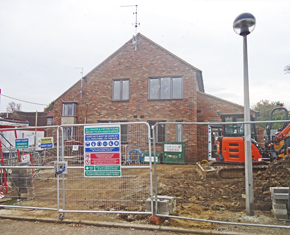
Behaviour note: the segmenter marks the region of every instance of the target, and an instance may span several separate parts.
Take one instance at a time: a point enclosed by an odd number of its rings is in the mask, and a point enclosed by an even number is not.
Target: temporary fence
[[[14,137],[9,146],[3,142],[9,142],[8,137],[5,141],[5,135],[1,136],[1,187],[6,190],[5,197],[8,201],[0,206],[7,208],[35,209],[56,211],[60,219],[64,218],[65,213],[91,213],[138,214],[151,215],[153,205],[151,201],[153,190],[152,172],[151,149],[150,129],[148,123],[103,123],[91,124],[17,128],[16,134],[21,131],[29,131],[29,136],[24,135],[20,138]],[[119,133],[106,132],[112,127],[118,127]],[[40,130],[46,131],[41,137],[36,138],[35,133]],[[2,133],[10,131],[14,132],[15,128],[1,129]],[[145,203],[147,199],[147,205],[145,211]],[[21,146],[16,145],[21,142]]]
[[[0,129],[0,143],[1,163],[0,167],[1,181],[1,189],[5,191],[2,195],[4,202],[1,203],[1,207],[6,208],[40,209],[44,210],[57,211],[56,179],[54,173],[54,168],[53,164],[57,159],[57,139],[55,139],[55,143],[53,143],[52,138],[48,141],[52,144],[48,150],[40,141],[47,139],[45,136],[52,132],[58,133],[57,132],[58,127],[54,126],[40,127],[27,127],[8,128]]]
[[[59,219],[72,214],[140,214],[149,216],[185,219],[211,223],[232,224],[227,217],[210,216],[194,217],[194,210],[215,212],[222,215],[224,211],[244,213],[245,207],[245,181],[243,171],[243,165],[231,162],[220,166],[210,165],[219,158],[218,151],[221,147],[218,142],[222,136],[223,128],[232,131],[232,138],[238,133],[242,139],[244,122],[208,122],[204,123],[196,122],[192,123],[180,122],[176,123],[164,122],[158,122],[150,128],[149,124],[145,122],[123,122],[113,123],[105,123],[65,125],[55,126],[0,129],[1,163],[0,168],[1,190],[7,201],[0,206],[5,208],[36,209],[49,211],[45,215],[54,216],[56,212]],[[267,122],[246,122],[256,125],[256,133],[252,134],[257,140],[257,151],[264,151],[271,142],[273,144],[271,154],[263,157],[263,161],[266,165],[257,164],[259,170],[253,173],[254,206],[255,210],[270,212],[273,206],[270,187],[288,187],[290,163],[287,152],[280,150],[284,145],[289,146],[289,130],[282,140],[278,141],[274,128],[279,132],[279,125],[282,121],[273,122],[269,135],[263,131]],[[222,174],[217,174],[217,170],[224,169],[230,165],[237,171],[232,174],[226,171]],[[243,151],[236,146],[233,150],[232,158],[236,160]],[[158,202],[170,198],[165,207],[160,206]],[[9,131],[15,136],[11,139],[4,133]],[[110,133],[116,126],[119,131]],[[120,145],[114,150],[110,147]],[[238,142],[240,147],[244,143]],[[173,212],[176,207],[178,212]],[[206,172],[200,170],[205,168]],[[276,152],[277,156],[272,155]],[[256,226],[265,226],[261,224]]]
[[[271,121],[272,129],[266,132],[268,121],[258,122],[237,122],[229,121],[225,122],[157,122],[153,128],[153,155],[158,157],[161,152],[160,162],[155,161],[155,185],[154,192],[155,202],[154,215],[168,218],[185,219],[205,222],[236,225],[231,221],[231,215],[223,216],[223,212],[245,214],[247,193],[245,187],[244,131],[244,125],[249,123],[252,127],[252,142],[252,157],[253,173],[251,177],[253,178],[254,210],[267,213],[275,210],[271,187],[289,187],[290,181],[290,154],[285,152],[290,145],[290,121]],[[158,207],[158,197],[172,197],[175,202],[173,206],[177,208],[176,212],[169,215],[163,212],[163,208]],[[284,219],[289,221],[289,199],[285,198],[283,207]],[[279,225],[271,225],[239,223],[239,225],[279,227]],[[280,219],[279,215],[275,214],[271,216]],[[162,136],[160,134],[160,125],[163,129]],[[290,228],[290,226],[281,225],[285,228]],[[227,138],[223,137],[226,130]]]
[[[59,212],[64,213],[68,212],[85,213],[142,214],[152,214],[151,206],[146,212],[144,202],[152,197],[152,161],[145,161],[145,156],[151,156],[151,146],[149,125],[146,123],[135,123],[125,122],[123,123],[102,123],[87,125],[62,125],[62,132],[68,132],[69,128],[72,134],[69,138],[63,139],[63,153],[60,161],[67,162],[68,168],[68,174],[62,174],[59,176],[60,186],[60,199]],[[116,134],[110,130],[117,126],[120,128],[120,136],[116,138]],[[118,151],[113,150],[112,147],[120,146],[120,156],[117,156]],[[115,146],[115,141],[119,141],[119,144]],[[106,163],[101,159],[105,159]]]

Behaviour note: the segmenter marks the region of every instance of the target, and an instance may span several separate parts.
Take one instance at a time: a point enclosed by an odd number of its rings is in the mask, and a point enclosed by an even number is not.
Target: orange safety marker
[[[161,217],[151,216],[149,219],[149,224],[154,224],[158,225],[165,221],[166,219],[166,217]]]

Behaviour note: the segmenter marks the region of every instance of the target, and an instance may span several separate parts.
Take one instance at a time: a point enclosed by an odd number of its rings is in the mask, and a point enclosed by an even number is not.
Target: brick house
[[[7,118],[15,119],[24,120],[28,121],[30,127],[31,126],[46,126],[47,122],[47,113],[45,112],[27,112],[19,111],[15,111],[12,113],[4,113],[0,114],[0,117]]]
[[[243,112],[243,106],[221,99],[205,93],[202,75],[202,71],[183,60],[146,37],[139,33],[91,71],[82,79],[76,83],[54,101],[54,112],[53,119],[54,125],[106,122],[112,122],[116,121],[129,122],[145,121],[152,125],[158,121],[171,122],[197,122],[220,121],[220,115],[216,113],[218,109],[222,113],[232,113]],[[156,140],[159,144],[157,148],[161,149],[163,141],[184,141],[186,148],[186,162],[195,162],[207,157],[207,126],[160,125],[157,129]],[[73,134],[73,129],[65,128],[65,135],[69,136]],[[125,132],[129,130],[121,128]]]

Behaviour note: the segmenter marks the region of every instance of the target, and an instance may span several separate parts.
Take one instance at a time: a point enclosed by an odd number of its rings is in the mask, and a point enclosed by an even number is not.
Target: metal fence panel
[[[2,193],[2,201],[1,206],[5,208],[38,209],[54,211],[57,211],[57,196],[56,177],[54,173],[54,162],[57,158],[57,139],[51,140],[51,146],[48,148],[43,148],[41,142],[54,133],[57,133],[58,126],[50,126],[48,127],[28,127],[0,129],[0,151],[1,155],[0,174],[1,182],[0,186]],[[27,211],[27,215],[29,215],[31,211]]]
[[[150,132],[148,123],[119,123],[121,127],[121,177],[100,178],[84,177],[84,125],[69,125],[39,128],[26,127],[14,132],[11,128],[9,135],[1,135],[1,164],[0,168],[1,182],[1,188],[6,201],[2,206],[6,208],[36,209],[49,210],[53,213],[58,212],[58,216],[61,220],[66,212],[91,213],[114,213],[143,214],[148,215],[152,214],[152,203],[145,209],[145,201],[152,198],[152,163],[148,160],[151,153]],[[28,138],[29,146],[18,150],[15,145],[15,139],[23,139],[25,145]],[[47,138],[50,143],[53,136],[53,146],[48,148],[40,148],[41,139]],[[66,164],[67,168],[65,172],[59,171],[59,165]],[[91,124],[102,126],[112,124]],[[36,135],[42,130],[41,136]],[[4,132],[8,133],[6,128]],[[42,216],[46,216],[45,212]]]
[[[163,153],[163,160],[160,164],[156,163],[155,187],[154,195],[173,196],[176,201],[177,209],[172,215],[176,218],[193,218],[198,221],[199,219],[207,221],[213,224],[212,220],[222,222],[235,220],[230,217],[236,218],[236,221],[241,221],[241,217],[245,214],[246,202],[244,163],[236,161],[240,153],[243,157],[243,136],[240,137],[241,141],[238,146],[227,146],[229,149],[227,151],[224,143],[222,151],[226,152],[230,152],[230,156],[234,161],[226,163],[220,161],[219,166],[215,165],[216,161],[218,157],[217,150],[218,137],[222,135],[222,129],[226,123],[218,122],[211,123],[156,123],[153,136],[154,148],[154,153]],[[257,144],[257,147],[252,148],[253,160],[253,174],[254,208],[257,213],[271,219],[265,223],[277,223],[275,216],[270,213],[273,208],[272,198],[270,187],[289,187],[290,156],[281,154],[277,160],[270,159],[269,155],[263,155],[263,162],[258,162],[256,155],[266,152],[269,143],[275,143],[275,149],[277,150],[282,147],[285,142],[290,147],[290,132],[286,133],[288,137],[279,143],[275,142],[275,133],[271,138],[270,142],[265,141],[267,138],[265,130],[266,122],[250,122],[256,124],[256,136],[257,142],[253,142],[252,146]],[[160,138],[156,132],[158,125],[165,125],[166,130],[163,139],[164,143],[158,143],[158,138]],[[227,123],[227,128],[243,128],[239,124],[245,124],[242,122],[238,123]],[[182,125],[183,134],[179,140],[177,138],[178,125]],[[181,220],[174,220],[177,226],[183,226]],[[177,145],[181,143],[184,144],[181,151]],[[197,226],[196,221],[192,225],[190,221],[187,226]],[[201,172],[199,165],[206,171],[206,174]],[[156,213],[160,217],[162,215],[157,208]],[[207,223],[208,228],[214,228]],[[228,126],[232,124],[235,126]]]
[[[68,162],[68,174],[63,174],[59,175],[59,195],[60,201],[59,210],[61,217],[66,212],[70,212],[85,213],[89,212],[96,213],[130,213],[151,214],[151,209],[145,212],[145,200],[150,199],[152,192],[152,176],[151,171],[152,163],[144,161],[144,156],[151,154],[150,131],[147,123],[97,123],[88,126],[105,126],[119,124],[121,125],[121,177],[84,177],[84,129],[85,125],[75,125],[71,126],[67,125],[62,126],[63,132],[67,132],[70,128],[72,133],[68,138],[64,133],[62,137],[63,154],[59,160]]]

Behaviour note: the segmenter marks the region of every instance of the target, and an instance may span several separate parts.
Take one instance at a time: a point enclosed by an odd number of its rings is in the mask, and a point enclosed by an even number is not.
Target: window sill
[[[129,102],[129,100],[112,100],[112,102]]]
[[[180,100],[178,101],[183,100],[183,98],[179,98],[179,99],[148,99],[148,101],[177,101]]]

